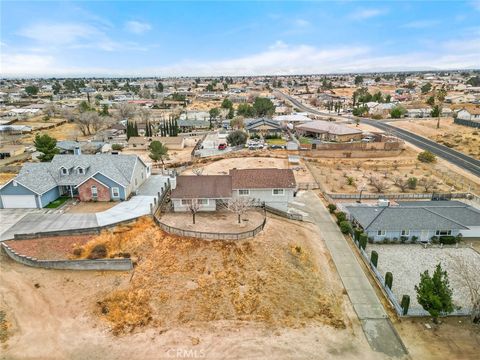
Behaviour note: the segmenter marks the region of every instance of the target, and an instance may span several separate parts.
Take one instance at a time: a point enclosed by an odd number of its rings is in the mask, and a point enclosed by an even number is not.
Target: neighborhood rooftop
[[[177,176],[176,181],[176,188],[172,190],[171,197],[172,199],[181,198],[228,198],[231,196],[232,180],[230,176],[226,175],[202,175],[200,176]]]
[[[98,154],[96,155],[56,155],[50,163],[26,163],[22,168],[15,181],[20,184],[39,194],[43,193],[58,185],[78,185],[80,184],[98,172],[111,179],[123,186],[128,186],[132,177],[135,164],[138,158],[136,155],[114,155]],[[61,168],[69,169],[80,167],[84,170],[82,174],[76,171],[72,171],[65,175],[61,175]]]
[[[291,169],[283,169],[268,168],[264,169],[234,169],[230,170],[230,175],[232,178],[232,189],[252,189],[275,188],[295,188],[296,184],[293,172]]]
[[[362,130],[354,129],[344,125],[338,124],[328,121],[319,120],[315,120],[302,125],[298,125],[297,128],[298,129],[311,132],[335,134],[336,135],[358,134],[362,134]]]
[[[352,217],[366,230],[396,230],[408,228],[412,230],[420,230],[428,228],[435,229],[467,229],[471,226],[478,226],[480,223],[480,211],[477,210],[465,204],[459,203],[454,205],[449,202],[442,202],[443,204],[421,202],[421,204],[409,203],[403,203],[399,206],[388,206],[384,207],[378,206],[348,206],[347,208]]]

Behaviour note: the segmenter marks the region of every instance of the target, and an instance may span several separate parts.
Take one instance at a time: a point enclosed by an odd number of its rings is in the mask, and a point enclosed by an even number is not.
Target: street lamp
[[[357,203],[361,203],[362,195],[362,194],[366,187],[366,185],[367,184],[363,183],[358,187],[359,195],[359,200],[357,200]]]

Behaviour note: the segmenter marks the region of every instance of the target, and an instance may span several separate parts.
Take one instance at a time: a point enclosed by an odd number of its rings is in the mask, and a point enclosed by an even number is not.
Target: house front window
[[[450,230],[437,230],[436,232],[436,236],[450,236],[452,233],[452,231]]]
[[[191,199],[182,199],[181,201],[182,205],[186,206],[191,205],[192,201]]]
[[[97,198],[98,196],[98,190],[96,186],[94,184],[91,188],[92,199],[93,198]]]
[[[284,194],[284,189],[273,189],[272,192],[273,195],[278,196],[283,196]]]
[[[386,235],[386,231],[384,230],[378,230],[377,233],[378,236],[384,236]]]
[[[66,168],[62,168],[61,170],[61,174],[63,175],[67,175],[68,174],[68,170]]]
[[[250,194],[248,189],[239,189],[238,192],[239,192],[239,196],[249,196],[249,194]]]
[[[84,169],[83,168],[79,168],[77,169],[78,173],[79,174],[84,174]]]
[[[197,202],[199,205],[207,205],[209,204],[209,200],[207,199],[198,199]]]
[[[410,235],[410,231],[408,230],[402,230],[401,232],[401,236],[408,236]]]
[[[119,198],[120,194],[119,193],[119,188],[117,187],[112,187],[112,197],[117,198]]]

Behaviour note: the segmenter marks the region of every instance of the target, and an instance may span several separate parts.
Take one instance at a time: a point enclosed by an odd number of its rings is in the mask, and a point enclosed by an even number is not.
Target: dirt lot
[[[241,216],[241,223],[238,225],[238,216],[232,212],[226,211],[208,212],[200,212],[196,214],[196,223],[193,225],[191,212],[179,213],[172,212],[163,214],[161,218],[162,222],[170,226],[186,230],[191,230],[203,232],[210,232],[233,233],[248,231],[255,229],[263,222],[264,218],[263,211],[252,210]]]
[[[382,359],[380,355],[371,350],[353,313],[327,251],[318,237],[314,226],[270,218],[264,232],[253,239],[239,242],[205,241],[164,235],[150,220],[142,220],[132,227],[117,228],[114,233],[102,234],[86,247],[87,251],[95,244],[105,243],[110,253],[118,251],[130,252],[137,263],[134,273],[53,271],[25,267],[2,256],[0,278],[0,306],[6,315],[8,334],[3,351],[8,358],[98,358],[107,359],[130,358],[168,358],[189,350],[206,359],[292,358]]]
[[[188,147],[181,150],[169,150],[168,155],[169,155],[169,159],[165,161],[166,165],[173,163],[179,163],[186,162],[191,160],[191,153],[194,147]],[[149,151],[145,150],[125,149],[121,152],[124,154],[135,154],[139,156],[143,160],[147,163],[153,163],[149,156]],[[159,166],[161,167],[161,162],[159,162]]]
[[[402,338],[409,352],[412,359],[430,360],[447,359],[477,359],[480,345],[480,327],[470,323],[468,318],[461,317],[441,318],[442,323],[438,325],[433,324],[430,318],[411,318],[394,321],[395,328]],[[429,324],[432,329],[428,329],[424,324]]]
[[[287,158],[259,157],[242,157],[240,158],[228,158],[213,162],[203,165],[203,174],[205,175],[228,174],[229,170],[235,168],[239,169],[258,168],[276,168],[285,169],[290,168],[294,169],[295,178],[297,183],[310,183],[315,181],[312,176],[305,166],[302,159],[299,165],[289,165]],[[191,170],[186,170],[183,174],[191,174]]]
[[[92,239],[93,235],[83,235],[79,236],[65,236],[49,237],[27,240],[11,240],[6,242],[11,248],[20,254],[46,260],[61,260],[70,258],[73,250],[77,247],[82,246]]]
[[[64,210],[65,213],[95,213],[104,211],[109,209],[119,204],[116,202],[111,202],[77,202],[67,205]]]
[[[10,173],[0,173],[0,185],[2,185],[6,183],[17,175],[18,174]]]
[[[405,189],[405,193],[424,193],[433,191],[450,192],[453,184],[445,182],[442,178],[438,176],[433,166],[429,164],[417,163],[415,153],[411,150],[406,150],[403,156],[390,159],[360,160],[347,160],[323,159],[316,162],[311,162],[314,173],[327,192],[336,193],[359,193],[359,187],[365,184],[365,188],[364,193],[376,193],[376,188],[370,184],[370,178],[372,177],[386,184],[385,193],[401,193],[402,189],[394,184],[396,179],[400,178],[404,181],[413,177],[417,178],[417,185],[415,189]],[[427,191],[421,186],[420,179],[427,178],[432,180],[435,184],[432,188]]]
[[[439,143],[464,153],[477,159],[480,159],[480,130],[474,128],[456,124],[454,123],[452,118],[442,118],[440,122],[440,128],[436,129],[437,119],[422,119],[403,121],[399,121],[391,122],[390,124],[413,132],[417,134],[431,139]]]

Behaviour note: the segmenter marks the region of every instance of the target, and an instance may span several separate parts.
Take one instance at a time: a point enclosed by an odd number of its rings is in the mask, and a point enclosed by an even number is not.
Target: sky
[[[280,1],[215,1],[211,2],[197,1],[64,1],[58,2],[36,1],[0,1],[0,77],[127,76],[198,76],[275,75],[413,70],[466,69],[480,68],[480,0],[466,1]]]

